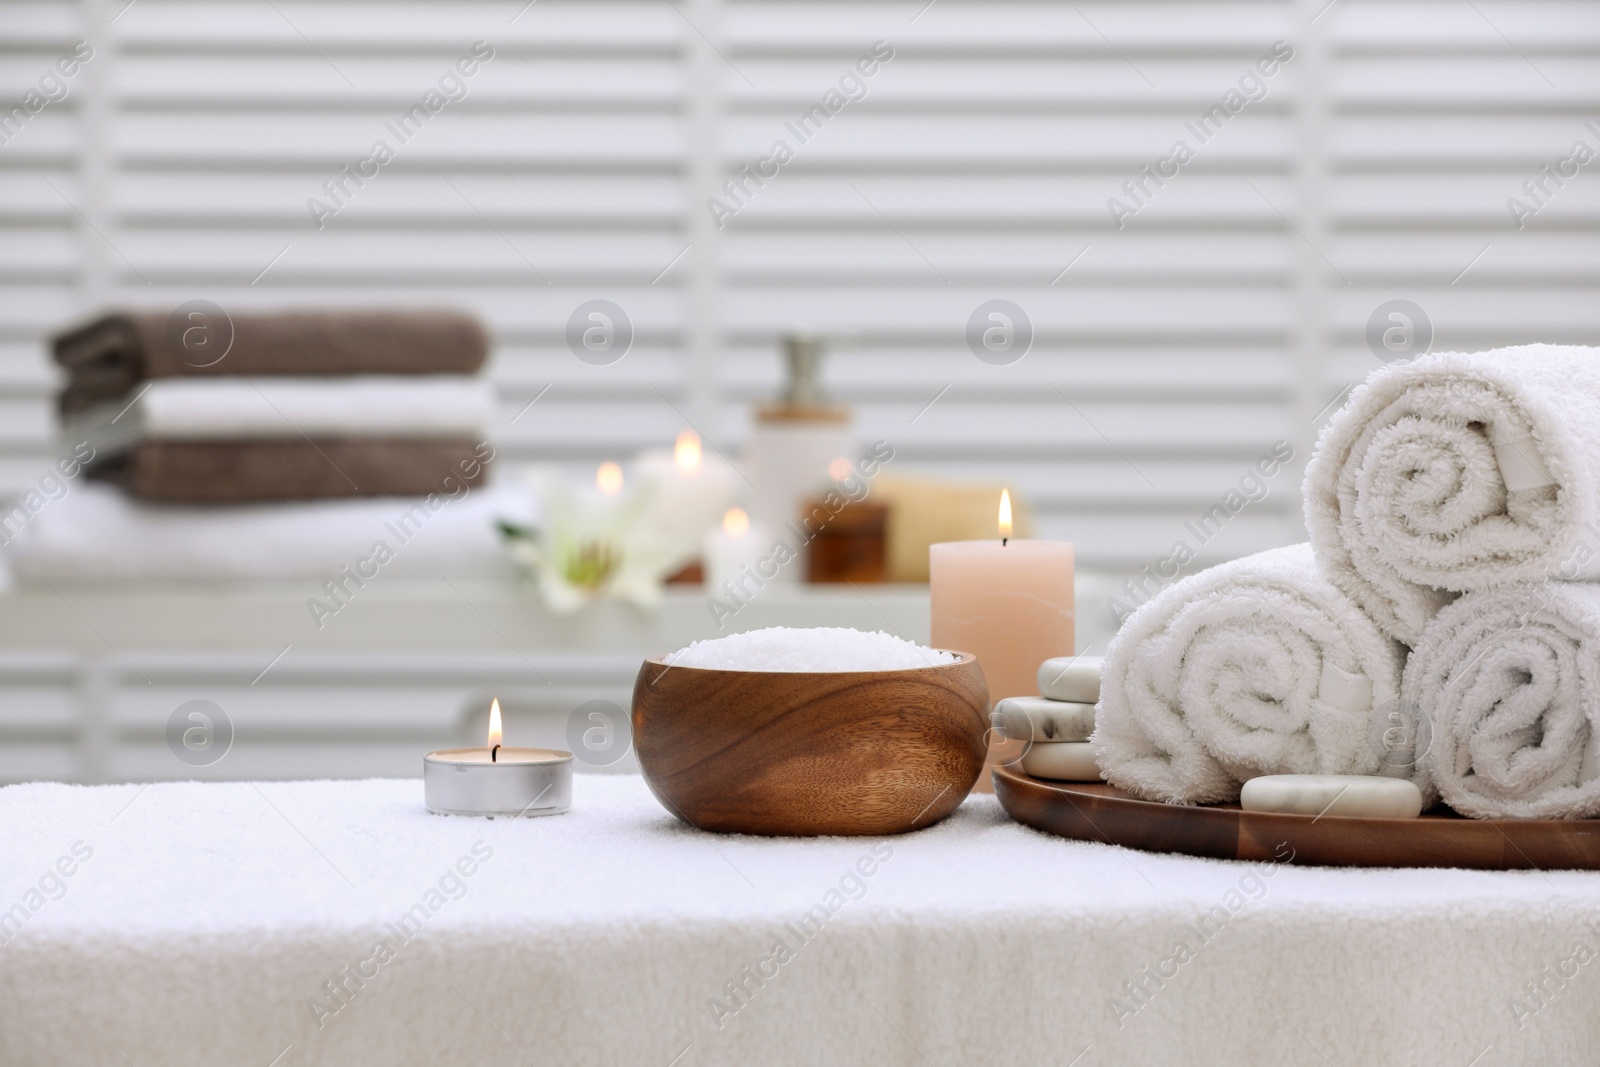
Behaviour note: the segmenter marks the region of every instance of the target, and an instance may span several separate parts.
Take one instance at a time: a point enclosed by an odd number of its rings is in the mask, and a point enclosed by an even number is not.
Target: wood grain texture
[[[1275,860],[1291,855],[1297,864],[1372,867],[1452,867],[1482,869],[1600,869],[1600,820],[1474,820],[1440,809],[1410,820],[1401,820],[1247,812],[1234,805],[1176,806],[1141,800],[1110,785],[1037,780],[1015,768],[1001,767],[992,772],[997,795],[1006,812],[1023,824],[1065,837],[1142,849],[1226,859]]]
[[[668,810],[704,830],[784,836],[892,834],[918,829],[943,819],[968,795],[984,764],[989,692],[975,658],[965,653],[953,664],[898,671],[811,673],[730,671],[666,666],[658,658],[645,661],[636,679],[632,710],[633,741],[647,784]]]

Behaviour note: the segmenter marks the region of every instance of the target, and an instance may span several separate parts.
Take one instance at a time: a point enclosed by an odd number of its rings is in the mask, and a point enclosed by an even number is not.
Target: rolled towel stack
[[[1583,583],[1600,577],[1600,348],[1530,345],[1477,354],[1439,354],[1375,372],[1328,423],[1306,475],[1306,517],[1320,562],[1330,579],[1361,603],[1382,628],[1414,649],[1407,664],[1401,709],[1405,732],[1413,732],[1423,775],[1455,811],[1479,817],[1574,818],[1600,816],[1600,769],[1596,725],[1600,656],[1596,589]]]
[[[54,355],[69,375],[58,402],[65,433],[73,444],[85,442],[94,450],[89,476],[117,483],[135,498],[160,503],[218,504],[372,496],[424,495],[482,483],[491,451],[484,443],[492,410],[492,393],[477,376],[487,354],[486,334],[474,317],[456,312],[359,312],[313,311],[216,317],[112,313],[55,338]]]
[[[1129,617],[1107,651],[1093,744],[1107,781],[1140,797],[1179,805],[1237,801],[1243,783],[1255,776],[1281,774],[1412,775],[1411,760],[1383,760],[1372,739],[1385,731],[1387,714],[1397,708],[1405,652],[1318,571],[1309,545],[1297,545],[1246,557],[1191,576],[1163,590]]]
[[[1427,804],[1441,798],[1462,814],[1480,817],[1579,818],[1600,816],[1600,584],[1600,528],[1600,349],[1534,344],[1479,354],[1442,353],[1379,369],[1332,418],[1307,469],[1304,498],[1311,545],[1268,552],[1211,569],[1162,591],[1128,618],[1109,651],[1093,743],[1107,780],[1142,797],[1183,804],[1234,800],[1245,781],[1274,775],[1379,775],[1411,778]],[[1319,789],[1344,795],[1340,783],[1284,779],[1254,789],[1263,811],[1316,803]]]
[[[1007,738],[1024,743],[1019,764],[1024,772],[1038,778],[1071,781],[1102,781],[1090,740],[1094,728],[1101,681],[1101,659],[1082,656],[1046,660],[1038,670],[1039,696],[1019,696],[1000,700],[992,714],[993,726]]]

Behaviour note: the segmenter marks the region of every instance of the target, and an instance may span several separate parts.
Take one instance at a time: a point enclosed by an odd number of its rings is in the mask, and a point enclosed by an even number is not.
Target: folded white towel
[[[66,419],[62,430],[74,444],[86,440],[102,453],[115,451],[139,440],[166,439],[198,440],[299,439],[306,437],[481,437],[486,434],[493,411],[493,390],[487,381],[474,377],[439,375],[435,376],[272,377],[170,378],[151,381],[132,397],[96,406]]]
[[[1306,521],[1320,562],[1333,582],[1352,596],[1385,631],[1408,645],[1416,643],[1429,619],[1456,594],[1520,580],[1600,578],[1600,405],[1600,348],[1533,345],[1476,354],[1438,354],[1376,371],[1327,424],[1306,474]]]
[[[1237,800],[1242,782],[1258,775],[1288,773],[1371,774],[1411,777],[1410,760],[1384,760],[1379,743],[1386,715],[1397,707],[1404,652],[1317,572],[1308,544],[1265,552],[1218,566],[1176,583],[1131,614],[1113,641],[1105,659],[1094,743],[1101,767],[1112,784],[1147,799],[1186,804]]]
[[[513,572],[494,525],[497,519],[531,522],[533,505],[527,494],[510,487],[471,490],[452,499],[440,494],[431,508],[425,498],[375,498],[261,505],[188,507],[141,504],[109,486],[73,482],[62,498],[50,501],[18,528],[10,516],[0,532],[9,539],[3,555],[19,578],[103,580],[332,577],[343,567],[371,554],[380,540],[394,552],[383,571],[423,577],[509,576]]]
[[[1525,584],[1466,595],[1439,613],[1413,651],[1404,676],[1402,699],[1431,723],[1431,744],[1424,762],[1443,799],[1460,813],[1477,817],[1542,818],[1586,818],[1600,816],[1600,585],[1550,582]]]

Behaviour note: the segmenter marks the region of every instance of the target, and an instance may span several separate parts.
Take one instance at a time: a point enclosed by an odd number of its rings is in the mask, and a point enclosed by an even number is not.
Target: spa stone
[[[1037,697],[1020,696],[1001,699],[992,716],[992,722],[1006,737],[1018,740],[1041,742],[1086,742],[1092,734],[1095,724],[1095,705],[1091,703],[1068,702]]]
[[[1098,782],[1103,780],[1095,758],[1092,745],[1086,742],[1035,742],[1020,759],[1023,772],[1037,778],[1065,781]]]
[[[1037,673],[1037,683],[1040,694],[1049,699],[1093,704],[1099,701],[1102,657],[1067,656],[1044,660]]]
[[[1422,809],[1421,791],[1412,781],[1390,777],[1308,774],[1284,774],[1258,777],[1244,783],[1241,794],[1241,808],[1253,812],[1405,819],[1418,817]]]

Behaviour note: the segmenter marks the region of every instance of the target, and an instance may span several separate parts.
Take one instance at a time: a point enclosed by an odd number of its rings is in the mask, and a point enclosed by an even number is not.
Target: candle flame
[[[750,526],[750,521],[746,512],[742,509],[736,507],[728,510],[725,514],[723,520],[723,531],[730,536],[740,537],[748,533]]]
[[[1012,507],[1008,489],[1003,488],[999,503],[998,520],[999,535],[1003,541],[1007,540],[1011,537],[1013,528]]]
[[[487,747],[492,750],[496,746],[502,744],[502,719],[500,706],[497,698],[493,698],[491,705],[487,743]]]
[[[853,469],[849,460],[840,457],[833,460],[828,467],[828,474],[836,481],[841,481],[851,474]]]
[[[619,465],[609,461],[602,464],[599,468],[596,475],[596,484],[600,492],[608,496],[616,495],[623,488],[623,474]]]
[[[685,473],[693,473],[700,467],[702,460],[702,447],[700,439],[693,430],[685,430],[679,434],[676,440],[674,452],[675,462],[679,470]]]

